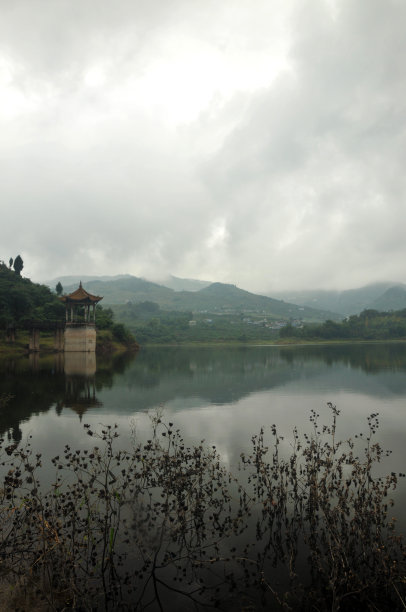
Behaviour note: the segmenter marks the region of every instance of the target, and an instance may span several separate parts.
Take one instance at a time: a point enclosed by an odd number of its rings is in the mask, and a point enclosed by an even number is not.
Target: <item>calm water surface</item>
[[[0,395],[9,394],[13,397],[0,414],[0,432],[19,442],[32,433],[35,446],[46,455],[58,454],[66,442],[84,446],[89,441],[82,424],[117,423],[120,427],[123,445],[134,426],[140,435],[149,427],[149,414],[159,409],[182,430],[190,441],[205,439],[208,444],[217,446],[223,457],[232,467],[236,464],[241,451],[249,449],[251,436],[263,425],[275,424],[287,438],[296,424],[301,430],[310,430],[309,415],[312,408],[317,410],[323,423],[329,421],[328,401],[334,402],[341,411],[339,436],[346,438],[366,429],[366,417],[373,412],[379,412],[381,419],[379,441],[394,452],[386,468],[403,471],[406,465],[405,425],[406,421],[406,344],[359,344],[327,346],[216,348],[150,348],[142,350],[135,356],[123,356],[107,361],[85,354],[34,356],[0,362]]]
[[[66,443],[75,449],[96,444],[93,438],[89,438],[83,425],[90,424],[93,430],[101,424],[118,424],[120,433],[117,444],[125,447],[130,443],[132,431],[142,439],[150,433],[150,416],[160,411],[181,430],[189,444],[205,439],[207,446],[215,445],[230,469],[236,471],[241,451],[249,451],[251,435],[274,423],[284,436],[284,450],[289,453],[292,430],[296,425],[300,431],[312,431],[309,418],[312,408],[318,412],[322,423],[331,423],[327,401],[337,405],[341,412],[338,424],[338,437],[345,439],[367,431],[367,417],[372,413],[380,413],[380,428],[376,436],[382,446],[394,451],[381,468],[382,473],[406,471],[406,343],[292,347],[186,348],[148,348],[133,356],[120,356],[110,361],[86,354],[34,356],[0,362],[0,396],[10,396],[9,402],[0,412],[0,434],[23,446],[30,435],[34,449],[44,455],[42,481],[47,487],[55,478],[46,459],[61,453]],[[406,492],[405,479],[400,479],[393,514],[397,517],[400,532],[406,533]],[[302,559],[296,568],[300,575],[307,576],[308,564]],[[251,531],[242,537],[255,540]]]

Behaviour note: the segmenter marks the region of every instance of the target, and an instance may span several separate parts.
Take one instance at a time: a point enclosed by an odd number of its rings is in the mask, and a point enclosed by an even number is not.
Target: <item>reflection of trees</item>
[[[373,374],[391,372],[396,378],[381,375],[382,392],[404,393],[406,385],[404,376],[395,375],[406,371],[406,344],[390,344],[324,345],[289,347],[265,347],[149,348],[141,350],[136,356],[127,354],[97,357],[97,370],[89,381],[91,371],[87,370],[88,377],[82,376],[78,370],[69,370],[73,378],[68,385],[64,371],[64,357],[56,354],[44,358],[34,354],[25,358],[0,361],[0,396],[12,395],[7,407],[0,408],[0,435],[8,432],[16,442],[21,435],[20,425],[35,415],[46,412],[54,406],[58,415],[68,406],[81,414],[89,408],[99,406],[101,391],[115,386],[127,389],[121,399],[129,396],[129,403],[119,401],[115,408],[118,412],[146,410],[156,405],[178,399],[198,398],[208,403],[219,404],[236,402],[250,393],[280,388],[297,380],[308,389],[312,389],[313,380],[328,373],[333,387],[337,369],[337,385],[348,375],[345,369],[352,370],[353,382],[366,390],[370,383],[364,379],[362,372]]]
[[[161,403],[166,404],[176,399],[182,404],[182,398],[198,398],[205,402],[216,404],[235,402],[251,393],[281,388],[296,381],[306,389],[312,389],[312,381],[328,375],[333,390],[340,388],[344,377],[352,371],[352,383],[367,391],[370,382],[364,380],[361,371],[369,373],[388,372],[404,371],[406,367],[406,345],[351,345],[347,344],[289,347],[260,347],[150,348],[142,350],[133,364],[125,372],[121,384],[134,392],[134,402],[127,409],[124,405],[117,407],[119,411],[132,410],[146,410]],[[399,377],[390,379],[386,378],[380,383],[382,392],[401,393],[405,392],[405,384],[399,385]],[[330,368],[337,363],[337,368]]]
[[[118,359],[112,359],[102,361],[100,370],[93,374],[81,375],[79,370],[69,376],[64,374],[64,360],[62,355],[58,354],[41,357],[35,354],[22,358],[13,358],[0,361],[0,397],[8,397],[8,402],[0,406],[0,436],[5,434],[17,443],[21,438],[21,424],[29,420],[32,416],[48,412],[53,406],[59,416],[65,406],[75,410],[80,416],[89,408],[100,405],[95,394],[106,386],[112,387],[116,370],[120,373],[124,371],[131,361],[130,356],[122,356]]]
[[[323,362],[328,365],[332,365],[335,363],[341,363],[352,368],[359,368],[368,373],[376,373],[389,370],[393,371],[402,372],[406,371],[406,343],[381,344],[348,344],[334,345],[289,347],[280,350],[280,357],[289,363],[293,363],[298,360],[303,361]]]
[[[9,396],[9,401],[0,412],[0,434],[11,432],[11,437],[17,442],[21,437],[20,424],[30,419],[32,415],[37,415],[48,411],[51,405],[63,397],[64,389],[64,375],[53,366],[52,361],[48,360],[40,366],[37,361],[27,359],[14,359],[3,361],[1,367],[0,396]]]
[[[213,403],[225,403],[237,401],[251,392],[272,388],[291,380],[293,375],[290,368],[286,367],[286,363],[280,359],[278,349],[262,347],[245,347],[181,348],[175,349],[152,348],[141,351],[134,365],[125,372],[125,385],[143,391],[137,395],[137,409],[146,409],[161,402],[167,402],[177,397],[199,397]]]
[[[123,353],[115,355],[103,355],[97,358],[96,385],[97,391],[101,391],[104,387],[112,388],[115,375],[124,373],[131,363],[136,358],[136,354],[132,353]]]

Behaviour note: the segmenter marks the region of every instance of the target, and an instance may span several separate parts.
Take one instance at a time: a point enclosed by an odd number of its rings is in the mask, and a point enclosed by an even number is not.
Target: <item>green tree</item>
[[[14,261],[14,267],[13,265],[15,272],[19,275],[21,275],[21,272],[24,266],[23,265],[23,261],[20,255],[17,255],[17,256]]]
[[[13,259],[14,258],[10,257],[9,262],[9,266],[10,270],[13,264]]]
[[[111,329],[113,325],[113,316],[114,318],[113,312],[111,308],[104,308],[100,305],[97,305],[96,310],[96,321],[98,329]]]
[[[63,287],[60,281],[58,281],[58,282],[55,289],[58,296],[60,296],[61,295],[63,291]]]

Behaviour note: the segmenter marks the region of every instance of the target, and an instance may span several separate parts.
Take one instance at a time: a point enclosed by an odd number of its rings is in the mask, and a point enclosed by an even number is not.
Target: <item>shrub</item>
[[[252,453],[241,456],[241,470],[237,478],[228,472],[214,446],[208,449],[203,442],[189,447],[171,422],[165,423],[158,413],[152,420],[150,440],[134,440],[130,450],[120,449],[117,426],[105,426],[96,432],[84,425],[92,442],[88,449],[74,450],[67,446],[52,462],[56,474],[48,492],[41,485],[42,456],[33,452],[30,440],[23,449],[3,442],[2,462],[6,470],[1,495],[0,576],[4,593],[8,584],[15,595],[31,592],[37,610],[42,599],[44,609],[119,610],[175,610],[187,606],[200,610],[212,605],[231,610],[244,605],[246,609],[390,610],[403,609],[405,593],[405,548],[387,514],[392,503],[388,494],[397,485],[398,476],[377,477],[373,470],[386,454],[373,439],[378,426],[378,414],[369,416],[365,450],[359,455],[356,439],[345,442],[336,439],[337,409],[331,405],[332,424],[319,426],[317,413],[311,412],[312,434],[300,436],[295,429],[290,454],[282,455],[283,440],[274,424],[270,427],[272,445],[266,446],[264,429],[252,438]]]

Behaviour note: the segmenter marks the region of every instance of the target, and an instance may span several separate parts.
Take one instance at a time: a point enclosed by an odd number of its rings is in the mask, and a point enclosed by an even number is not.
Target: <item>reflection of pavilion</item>
[[[96,372],[96,354],[92,352],[71,352],[69,353],[65,353],[64,358],[64,372],[66,376],[94,377]]]
[[[84,413],[90,408],[103,405],[96,397],[96,386],[95,382],[96,364],[96,357],[95,353],[81,352],[64,353],[65,392],[63,401],[58,404],[58,412],[60,413],[63,407],[69,408],[76,412],[81,420]]]
[[[101,406],[103,403],[96,399],[95,380],[86,377],[75,376],[66,377],[64,405],[65,406],[70,408],[77,413],[81,420],[84,413],[90,408],[97,406]]]

